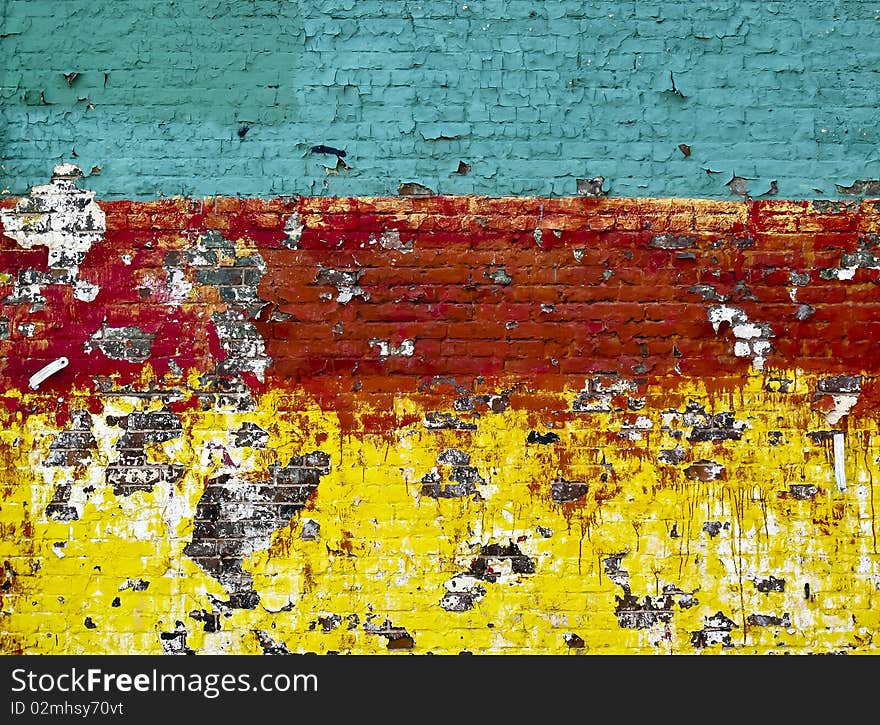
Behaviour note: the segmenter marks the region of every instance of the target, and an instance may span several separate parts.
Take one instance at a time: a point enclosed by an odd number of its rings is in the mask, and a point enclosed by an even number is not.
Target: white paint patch
[[[845,491],[847,487],[845,467],[845,455],[844,434],[841,432],[835,432],[833,436],[833,452],[835,480],[837,487],[839,491]]]
[[[763,330],[758,326],[752,323],[747,323],[745,324],[737,324],[733,326],[732,330],[735,337],[739,339],[747,340],[763,337]]]
[[[297,250],[304,228],[298,213],[294,211],[288,218],[285,223],[284,230],[286,234],[285,246],[291,249]]]
[[[75,283],[80,265],[93,244],[103,240],[106,229],[105,213],[94,200],[95,192],[76,188],[77,180],[84,176],[80,168],[72,164],[61,164],[54,167],[50,184],[32,187],[30,195],[20,199],[12,210],[0,211],[5,233],[26,250],[40,245],[48,247],[48,265],[52,270],[67,270],[70,283]],[[78,300],[93,301],[97,293],[97,287],[84,282],[87,287],[75,288]]]
[[[653,426],[653,422],[649,417],[639,415],[633,424],[629,424],[623,425],[618,433],[618,437],[630,440],[642,440],[642,431],[652,430]]]
[[[772,330],[768,324],[750,322],[747,315],[742,309],[729,305],[712,305],[707,312],[708,319],[713,326],[714,331],[718,334],[721,324],[725,322],[729,323],[735,339],[733,351],[737,357],[750,357],[754,368],[759,371],[763,369],[772,346],[769,339],[775,336]]]
[[[392,357],[412,357],[414,353],[414,341],[410,339],[405,339],[397,346],[391,345],[390,341],[381,340],[376,338],[369,339],[370,348],[379,347],[379,358]]]
[[[840,421],[843,417],[849,413],[859,400],[859,394],[844,394],[832,393],[831,395],[834,406],[833,410],[826,414],[826,420],[829,425],[834,425]]]
[[[179,306],[188,298],[193,286],[193,285],[187,278],[183,269],[175,268],[169,268],[167,271],[167,279],[166,283],[168,299],[168,304]]]
[[[129,520],[128,530],[135,540],[144,541],[155,538],[151,525],[152,522],[148,519],[135,516]]]
[[[853,279],[856,271],[859,267],[850,267],[846,268],[841,268],[837,269],[829,270],[829,274],[833,274],[837,279],[842,281],[849,280]]]
[[[162,510],[162,518],[166,522],[169,531],[177,535],[182,521],[191,522],[195,515],[195,512],[184,497],[180,495],[176,495],[173,484],[169,486],[165,507]]]
[[[74,297],[78,300],[86,302],[91,302],[95,300],[100,290],[100,287],[87,281],[78,279],[73,284]]]

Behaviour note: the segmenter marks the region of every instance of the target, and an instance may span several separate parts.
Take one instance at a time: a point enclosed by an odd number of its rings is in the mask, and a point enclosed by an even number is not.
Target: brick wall
[[[0,375],[2,379],[2,647],[4,652],[516,652],[549,653],[874,652],[879,576],[873,482],[879,475],[875,338],[880,223],[877,202],[569,198],[410,197],[106,200],[85,189],[77,168],[67,165],[27,196],[3,201],[0,247]]]
[[[466,0],[427,3],[410,0],[278,0],[153,2],[128,0],[122,12],[116,0],[6,0],[0,10],[0,48],[7,61],[0,85],[4,131],[0,192],[21,195],[44,179],[53,160],[79,164],[102,199],[148,199],[162,196],[395,195],[401,183],[417,182],[443,194],[573,196],[579,179],[605,177],[604,190],[613,196],[735,198],[737,194],[791,198],[831,198],[880,193],[876,130],[878,40],[877,7],[860,0],[760,2],[690,0],[587,2],[578,1]],[[347,153],[311,152],[322,145]]]

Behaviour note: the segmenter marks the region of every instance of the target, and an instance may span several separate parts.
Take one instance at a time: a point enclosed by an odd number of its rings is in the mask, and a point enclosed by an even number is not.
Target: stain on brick
[[[302,525],[299,538],[305,541],[317,541],[320,537],[320,525],[318,522],[311,519],[305,519]]]
[[[363,625],[364,632],[371,634],[387,638],[387,649],[412,649],[415,645],[414,639],[404,628],[395,626],[386,618],[380,625],[373,621],[372,615],[368,615]]]
[[[602,175],[590,178],[580,178],[576,179],[576,194],[582,196],[594,197],[605,196],[608,192],[602,189],[606,179]]]
[[[142,592],[148,589],[150,582],[140,578],[132,580],[128,579],[119,586],[118,591],[125,591],[127,588],[134,592]]]
[[[748,197],[748,179],[734,174],[730,180],[726,185],[730,191],[730,194],[744,198]]]
[[[44,467],[63,467],[88,466],[92,461],[97,445],[92,430],[92,422],[91,415],[86,411],[72,411],[70,424],[68,428],[57,435],[50,444],[49,454],[43,462]]]
[[[725,470],[724,466],[712,460],[706,459],[700,459],[683,470],[685,477],[691,480],[706,482],[722,478]]]
[[[12,210],[0,210],[0,215],[5,235],[13,239],[24,249],[45,245],[48,249],[48,267],[62,272],[57,282],[50,282],[51,276],[47,277],[38,272],[33,273],[41,279],[35,284],[71,284],[76,299],[93,302],[99,291],[97,286],[78,278],[79,268],[93,244],[103,240],[106,229],[106,214],[94,200],[95,192],[77,189],[76,185],[83,176],[81,169],[73,164],[59,164],[54,167],[51,182],[46,185],[33,187],[29,196],[21,198]]]
[[[622,561],[628,552],[623,552],[611,555],[602,559],[603,568],[606,575],[613,583],[621,587],[626,595],[630,595],[630,576],[627,570],[623,568]]]
[[[435,192],[427,186],[413,182],[406,182],[400,184],[398,188],[398,193],[400,196],[419,197],[434,196]]]
[[[656,235],[650,240],[650,246],[658,249],[675,250],[690,249],[696,246],[696,239],[691,236],[666,234]]]
[[[795,314],[796,319],[803,321],[808,319],[815,314],[815,307],[807,304],[799,304],[798,308]]]
[[[640,601],[637,597],[630,594],[619,596],[615,595],[616,604],[615,611],[619,626],[623,628],[640,629],[648,628],[658,623],[668,623],[672,621],[673,615],[672,607],[673,603],[671,596],[654,597],[647,595]]]
[[[368,345],[372,348],[377,348],[380,359],[391,357],[412,357],[415,350],[415,344],[413,340],[409,339],[404,339],[397,346],[388,341],[375,338],[371,338]]]
[[[741,439],[743,430],[748,427],[748,423],[744,421],[737,421],[733,413],[728,411],[711,415],[701,411],[693,411],[693,428],[687,439],[692,442],[715,441],[736,441]]]
[[[825,413],[826,421],[831,426],[835,425],[851,412],[854,406],[858,403],[862,388],[862,376],[832,376],[818,379],[816,391],[813,397],[812,407]]]
[[[75,521],[79,519],[80,513],[78,509],[69,503],[72,493],[72,482],[65,482],[56,486],[53,496],[45,510],[45,515],[50,518],[56,521]]]
[[[216,364],[216,373],[234,377],[246,372],[252,373],[262,382],[271,360],[265,353],[265,342],[254,322],[267,303],[258,295],[257,286],[266,272],[266,263],[258,253],[238,255],[235,243],[227,239],[220,232],[205,232],[184,254],[187,263],[194,268],[196,283],[215,289],[225,306],[223,310],[212,312],[211,318],[224,358]]]
[[[328,614],[319,616],[309,624],[309,629],[313,630],[318,626],[320,626],[322,632],[326,634],[340,626],[343,620],[342,616],[337,614]],[[354,626],[357,627],[357,621]],[[357,614],[353,616],[357,618]]]
[[[629,380],[618,376],[595,376],[586,380],[584,387],[578,394],[572,405],[572,411],[580,413],[604,413],[611,412],[613,406],[618,409],[637,409],[639,399],[631,395],[639,390],[640,385],[644,384],[644,379]]]
[[[818,487],[808,484],[789,484],[789,492],[792,498],[799,500],[808,500],[814,497],[818,492]]]
[[[200,387],[195,392],[202,410],[222,409],[226,408],[237,411],[246,412],[255,410],[256,405],[248,385],[238,377],[231,377],[214,373],[208,373],[199,378]]]
[[[686,459],[687,453],[685,449],[681,446],[677,446],[672,449],[661,450],[658,455],[658,460],[663,463],[669,465],[676,465],[681,463]]]
[[[711,539],[719,535],[722,529],[729,529],[729,523],[722,524],[720,521],[708,521],[703,524],[702,531],[708,534]]]
[[[859,179],[848,185],[835,184],[837,191],[842,194],[864,196],[880,196],[880,180],[870,179]]]
[[[412,239],[404,243],[401,239],[400,230],[392,229],[383,232],[378,239],[378,243],[382,248],[407,254],[413,252],[414,246]]]
[[[208,611],[204,609],[199,610],[194,610],[189,612],[188,616],[193,619],[203,624],[203,630],[208,633],[219,632],[222,628],[220,613],[215,611]]]
[[[491,279],[497,285],[505,286],[510,285],[513,279],[502,266],[501,268],[491,269],[484,273],[484,277]]]
[[[733,353],[738,357],[751,357],[753,367],[758,371],[763,370],[769,354],[773,347],[770,340],[776,336],[769,324],[751,322],[745,311],[737,307],[728,305],[713,305],[707,310],[708,319],[717,335],[722,323],[729,323],[734,339]]]
[[[571,649],[582,649],[585,647],[585,643],[582,637],[574,633],[567,633],[562,636],[566,645]]]
[[[472,558],[467,572],[460,573],[444,583],[446,591],[440,602],[440,606],[448,611],[462,612],[473,608],[478,601],[487,593],[483,582],[495,582],[516,580],[517,575],[529,575],[535,573],[535,563],[533,559],[524,554],[516,543],[510,542],[506,545],[496,544],[483,545],[476,556]]]
[[[304,226],[298,213],[294,211],[286,220],[284,226],[285,237],[283,241],[285,247],[294,250],[298,248],[304,230]]]
[[[505,411],[509,405],[509,397],[513,390],[507,390],[496,394],[481,394],[461,396],[455,399],[453,404],[456,411],[472,411],[478,415],[483,412],[497,413],[501,413]]]

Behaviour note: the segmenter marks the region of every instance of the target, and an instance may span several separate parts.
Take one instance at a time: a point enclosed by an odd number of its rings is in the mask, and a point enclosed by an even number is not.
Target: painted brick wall
[[[880,576],[874,482],[878,477],[876,292],[880,271],[880,208],[877,201],[745,201],[488,197],[96,200],[70,166],[59,166],[52,182],[3,204],[0,249],[0,467],[1,637],[3,652],[264,653],[308,652],[653,653],[875,652]]]
[[[879,8],[868,2],[379,2],[8,0],[0,5],[0,195],[0,651],[7,653],[461,653],[874,653],[880,579],[874,485],[880,472],[877,371],[880,192],[876,123]]]
[[[100,198],[144,199],[165,196],[394,195],[401,183],[416,182],[444,194],[573,196],[579,178],[605,177],[604,190],[614,196],[731,198],[731,191],[756,197],[776,193],[783,198],[827,198],[878,193],[880,187],[854,183],[879,179],[876,113],[880,95],[876,72],[880,42],[877,4],[858,0],[613,2],[486,0],[428,2],[372,0],[124,2],[113,0],[8,0],[0,5],[2,152],[0,189],[18,196],[45,179],[53,161],[80,164]],[[345,158],[309,151],[318,144],[345,151]]]

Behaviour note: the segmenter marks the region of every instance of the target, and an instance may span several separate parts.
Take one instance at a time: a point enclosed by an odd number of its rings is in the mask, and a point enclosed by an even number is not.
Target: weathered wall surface
[[[859,0],[799,0],[795,2],[720,0],[582,2],[578,0],[473,0],[418,2],[411,0],[183,0],[164,2],[104,0],[8,0],[0,4],[0,52],[5,60],[0,78],[0,112],[4,125],[0,189],[19,196],[46,179],[47,160],[79,163],[100,198],[141,199],[164,196],[395,195],[401,183],[418,182],[442,194],[573,196],[579,178],[605,177],[604,189],[614,196],[731,198],[731,192],[787,198],[826,198],[880,193],[876,114],[880,93],[876,77],[880,39],[877,5]],[[346,152],[345,156],[310,151],[316,145]]]
[[[752,653],[875,652],[880,575],[874,484],[878,471],[876,290],[880,271],[880,207],[876,201],[736,201],[585,198],[305,198],[108,201],[78,188],[78,169],[60,165],[51,183],[3,203],[0,245],[0,467],[1,648],[5,652],[261,653],[308,652]]]

